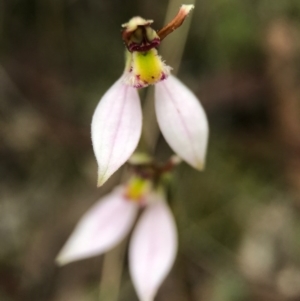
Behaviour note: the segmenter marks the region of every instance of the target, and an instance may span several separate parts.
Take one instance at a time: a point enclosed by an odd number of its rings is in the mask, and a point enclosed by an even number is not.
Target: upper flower
[[[92,142],[98,165],[98,186],[102,185],[117,169],[127,161],[134,151],[140,139],[142,126],[142,112],[137,89],[145,87],[151,84],[156,84],[155,91],[155,107],[158,123],[163,136],[175,153],[193,167],[200,170],[204,167],[208,135],[208,123],[205,113],[196,96],[180,81],[170,74],[172,68],[166,65],[158,54],[156,48],[166,35],[181,25],[183,21],[193,6],[189,5],[183,5],[175,19],[161,30],[157,32],[151,28],[152,20],[146,20],[139,17],[134,17],[127,23],[123,25],[122,37],[126,46],[126,63],[124,72],[120,79],[104,94],[95,111],[92,121]]]

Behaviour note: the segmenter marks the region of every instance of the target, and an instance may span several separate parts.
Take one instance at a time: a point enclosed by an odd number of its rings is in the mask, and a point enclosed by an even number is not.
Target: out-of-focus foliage
[[[157,300],[203,300],[207,301],[264,300],[298,300],[300,296],[300,230],[299,213],[300,195],[299,124],[300,0],[204,0],[197,2],[180,70],[178,76],[192,88],[202,101],[209,117],[211,134],[206,169],[200,174],[184,164],[176,170],[170,193],[170,200],[177,220],[180,238],[180,250],[175,267],[158,294]],[[79,218],[97,198],[106,193],[119,181],[119,173],[104,187],[96,190],[96,165],[90,141],[90,123],[94,108],[101,96],[122,73],[124,50],[120,35],[120,25],[136,14],[154,20],[154,28],[162,28],[168,2],[155,0],[104,1],[100,0],[0,0],[0,270],[0,299],[4,301],[67,300],[96,300],[100,273],[102,268],[102,258],[91,259],[61,268],[55,267],[54,258]],[[125,267],[119,300],[135,300],[135,296]],[[166,159],[170,151],[161,137],[157,147],[157,156]]]

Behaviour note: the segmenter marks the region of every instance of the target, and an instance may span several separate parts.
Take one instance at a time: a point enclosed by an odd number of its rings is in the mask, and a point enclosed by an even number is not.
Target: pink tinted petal
[[[123,198],[120,189],[108,195],[94,205],[80,220],[70,237],[57,257],[56,261],[61,265],[66,264],[73,261],[90,257],[103,253],[112,248],[122,240],[127,234],[131,228],[136,216],[138,208],[134,202],[129,202]]]
[[[201,169],[204,167],[208,138],[208,124],[206,115],[199,101],[196,97],[186,86],[173,76],[169,76],[166,80],[156,84],[155,91],[155,106],[158,122],[163,135],[166,140],[175,153],[192,166],[197,169]]]
[[[137,90],[124,84],[121,77],[105,94],[100,101],[94,113],[91,126],[92,140],[94,151],[98,164],[98,186],[103,185],[106,180],[122,165],[126,162],[136,148],[141,134],[142,124],[142,114],[140,102]]]
[[[173,216],[168,207],[163,200],[160,200],[152,204],[144,211],[135,229],[130,243],[129,254],[130,271],[133,282],[139,298],[142,301],[152,301],[155,296],[158,289],[170,270],[174,262],[177,250],[177,232]]]

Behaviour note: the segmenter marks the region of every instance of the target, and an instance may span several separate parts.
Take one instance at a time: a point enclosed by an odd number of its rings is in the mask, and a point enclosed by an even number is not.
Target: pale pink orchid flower
[[[124,186],[120,186],[100,200],[81,218],[75,229],[59,254],[56,260],[61,265],[74,261],[102,254],[116,246],[130,231],[136,219],[140,206],[145,207],[133,231],[129,246],[129,267],[132,280],[138,296],[141,301],[153,301],[159,287],[169,272],[174,262],[177,251],[177,232],[173,216],[162,194],[154,192],[150,192],[147,197],[140,201],[129,199],[126,195]]]
[[[124,74],[104,95],[101,99],[97,107],[93,116],[91,128],[93,148],[98,165],[98,186],[103,185],[108,178],[127,161],[137,147],[141,135],[142,125],[142,111],[137,88],[128,84],[128,74]],[[164,67],[163,79],[155,84],[155,107],[157,119],[160,129],[165,139],[173,151],[182,159],[193,167],[199,170],[204,169],[208,135],[208,124],[206,115],[199,101],[192,91],[188,88],[180,81],[172,75],[168,75],[170,69]]]

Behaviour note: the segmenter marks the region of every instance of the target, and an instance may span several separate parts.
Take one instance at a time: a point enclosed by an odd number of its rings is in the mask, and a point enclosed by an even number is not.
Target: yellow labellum
[[[133,73],[142,81],[146,84],[153,84],[157,82],[161,79],[163,71],[163,63],[161,59],[157,54],[157,50],[156,49],[152,49],[146,52],[133,52],[133,67]]]
[[[147,180],[137,177],[135,177],[131,179],[127,185],[125,195],[128,199],[135,201],[139,201],[143,199],[149,191],[151,187],[151,183]]]
[[[172,68],[166,65],[158,54],[156,49],[154,48],[144,52],[135,51],[133,52],[126,51],[126,64],[124,74],[124,83],[133,87],[138,88],[142,88],[147,86],[151,84],[154,84],[162,80],[166,79],[169,75]]]

